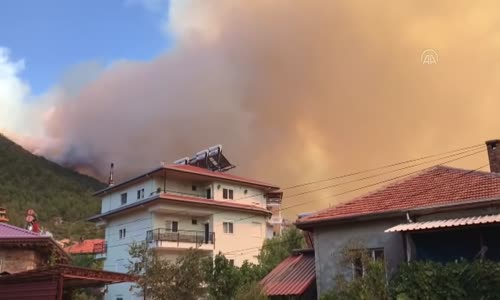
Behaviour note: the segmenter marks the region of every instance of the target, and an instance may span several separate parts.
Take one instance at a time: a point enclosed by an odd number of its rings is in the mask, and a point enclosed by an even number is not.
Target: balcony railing
[[[195,231],[185,230],[179,230],[174,232],[170,229],[158,228],[153,230],[149,230],[147,233],[146,240],[149,242],[170,242],[177,243],[178,248],[181,243],[195,244],[196,249],[205,244],[209,244],[213,245],[215,242],[215,236],[214,232]]]
[[[102,243],[97,243],[93,245],[93,253],[96,254],[105,254],[107,251],[107,243],[105,242],[100,242]]]

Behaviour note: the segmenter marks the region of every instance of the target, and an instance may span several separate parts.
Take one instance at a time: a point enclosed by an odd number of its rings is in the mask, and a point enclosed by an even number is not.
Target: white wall
[[[218,208],[189,208],[189,206],[185,206],[170,204],[159,204],[151,208],[156,211],[153,213],[153,220],[154,228],[165,228],[166,220],[179,220],[179,230],[204,230],[204,222],[208,220],[210,225],[209,230],[215,234],[214,254],[221,252],[225,254],[228,259],[234,259],[235,265],[240,266],[246,260],[257,264],[256,256],[265,239],[267,234],[266,217],[262,215],[247,212],[231,211]],[[198,218],[198,225],[191,225],[191,220],[195,217],[177,214],[156,212],[167,209],[175,211],[184,209],[183,214],[189,213],[203,216]],[[233,222],[233,234],[224,233],[223,223],[223,222]],[[250,249],[246,251],[234,252],[234,250]]]
[[[221,182],[214,182],[214,200],[230,201],[234,201],[235,203],[259,206],[265,208],[266,206],[266,200],[263,194],[265,191],[253,187],[249,187],[241,185],[227,183]],[[233,200],[227,199],[223,199],[223,188],[232,189],[234,192]]]
[[[121,194],[127,193],[127,205],[147,198],[151,196],[156,194],[157,188],[157,183],[152,179],[147,179],[139,183],[120,189],[116,190],[111,193],[106,195],[102,199],[101,214],[111,210],[119,208],[122,206],[121,201]],[[144,198],[140,199],[137,199],[137,191],[143,189],[144,189]]]
[[[221,252],[229,259],[233,259],[236,266],[241,266],[245,260],[253,263],[257,263],[257,256],[262,245],[266,237],[266,217],[264,216],[241,212],[228,212],[213,215],[214,222],[215,242],[215,247],[214,254]],[[233,222],[234,234],[223,233],[223,222]],[[247,249],[249,250],[235,252],[233,251]]]
[[[141,242],[146,240],[146,231],[152,229],[152,214],[145,209],[142,212],[138,211],[127,215],[123,215],[115,219],[110,220],[105,229],[105,237],[108,244],[107,256],[104,265],[104,270],[123,273],[128,272],[129,256],[128,252],[130,244],[134,242]],[[123,284],[116,284],[108,286],[108,292],[105,298],[115,300],[117,296],[123,296],[124,300],[140,299],[131,294],[129,290],[131,284],[125,283]],[[126,237],[122,239],[119,238],[119,230],[124,228],[126,229]]]

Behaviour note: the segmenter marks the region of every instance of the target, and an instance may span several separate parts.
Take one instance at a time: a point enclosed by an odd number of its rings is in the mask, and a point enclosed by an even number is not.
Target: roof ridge
[[[372,190],[350,199],[337,205],[320,210],[310,214],[300,219],[300,221],[306,221],[311,217],[313,217],[325,212],[333,210],[353,203],[363,199],[364,198],[370,196],[388,188],[392,186],[397,185],[425,174],[433,170],[438,168],[440,166],[431,166],[414,173],[384,184]]]
[[[500,178],[500,173],[491,172],[478,170],[455,167],[443,165],[442,164],[441,168],[444,168],[457,171],[466,172],[470,172],[471,174],[475,173],[479,173],[477,174],[488,176]]]

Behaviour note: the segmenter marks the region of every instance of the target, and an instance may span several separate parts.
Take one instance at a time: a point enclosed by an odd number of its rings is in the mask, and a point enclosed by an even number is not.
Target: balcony
[[[101,259],[106,258],[107,250],[107,243],[105,242],[101,242],[93,245],[93,252],[95,256],[96,259]]]
[[[193,248],[201,250],[214,250],[215,236],[214,232],[179,230],[174,232],[170,229],[160,228],[155,229],[147,232],[146,241],[151,245],[158,248],[169,249],[188,249]]]

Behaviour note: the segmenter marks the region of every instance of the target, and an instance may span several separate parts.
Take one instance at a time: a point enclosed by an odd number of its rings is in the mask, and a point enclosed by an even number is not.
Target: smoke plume
[[[162,160],[169,162],[215,144],[222,144],[225,153],[237,167],[237,174],[255,177],[285,186],[427,154],[479,143],[487,139],[500,137],[500,124],[498,118],[500,87],[500,20],[497,1],[392,1],[380,2],[358,1],[203,1],[173,2],[169,25],[176,35],[175,46],[153,60],[146,62],[118,61],[73,93],[62,90],[52,103],[50,116],[44,122],[45,135],[53,144],[40,152],[63,163],[91,165],[103,177],[110,162],[115,162],[118,180],[159,165]],[[421,53],[432,48],[439,56],[436,64],[422,64]],[[466,167],[476,167],[486,160],[486,153],[460,164]],[[299,211],[318,209],[337,199],[329,199],[295,210]],[[287,205],[316,197],[312,196],[290,200]]]

